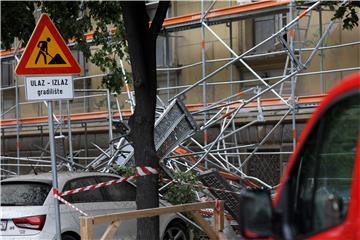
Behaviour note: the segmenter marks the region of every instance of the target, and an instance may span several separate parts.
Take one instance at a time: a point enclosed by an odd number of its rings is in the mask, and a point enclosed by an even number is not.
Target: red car
[[[302,134],[296,149],[290,159],[287,170],[284,175],[272,201],[269,191],[263,190],[246,190],[240,195],[241,207],[241,228],[244,236],[250,238],[301,239],[321,240],[342,239],[350,240],[360,239],[360,131],[360,71],[343,81],[336,87],[332,89],[308,122]]]

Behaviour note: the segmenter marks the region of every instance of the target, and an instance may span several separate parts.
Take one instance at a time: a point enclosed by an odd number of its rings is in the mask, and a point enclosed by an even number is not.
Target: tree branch
[[[162,27],[163,22],[166,16],[166,13],[168,9],[170,2],[171,1],[159,1],[159,3],[154,17],[150,27],[150,32],[152,36],[154,41],[155,41]]]

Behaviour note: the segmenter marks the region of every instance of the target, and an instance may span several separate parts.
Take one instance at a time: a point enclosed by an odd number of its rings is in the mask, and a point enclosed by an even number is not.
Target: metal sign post
[[[57,168],[56,159],[56,155],[54,137],[53,117],[52,102],[53,101],[47,101],[48,107],[48,117],[49,137],[50,147],[51,159],[52,179],[52,183],[53,189],[58,189]],[[60,211],[58,199],[54,198],[55,219],[56,221],[56,239],[61,240],[61,232],[60,215]]]

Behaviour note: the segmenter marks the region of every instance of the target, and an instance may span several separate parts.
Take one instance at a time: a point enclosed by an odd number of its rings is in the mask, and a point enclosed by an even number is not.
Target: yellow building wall
[[[323,70],[325,71],[345,68],[360,67],[360,45],[354,45],[345,47],[328,49],[323,50]],[[325,40],[324,46],[330,46],[360,41],[360,28],[357,27],[352,30],[346,30],[342,29],[342,22],[338,20],[332,27],[328,36]],[[320,75],[311,75],[313,76],[300,77],[297,86],[297,95],[311,95],[320,93]],[[310,28],[308,35],[309,40],[306,47],[314,47],[314,43],[316,43],[319,38],[319,16],[318,12],[313,12]],[[326,92],[347,75],[348,75],[354,72],[345,72],[341,73],[332,73],[323,75],[325,91]],[[305,72],[313,72],[320,71],[320,51],[318,51],[311,63],[309,67]],[[323,30],[324,32],[332,17],[334,12],[327,11],[322,11],[323,19]],[[309,52],[303,55],[305,56],[309,56]]]

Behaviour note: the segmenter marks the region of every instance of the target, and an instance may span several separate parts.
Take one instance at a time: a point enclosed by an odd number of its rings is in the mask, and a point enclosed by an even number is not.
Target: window
[[[1,206],[42,206],[51,188],[50,184],[34,182],[5,182],[1,184]]]
[[[273,34],[278,31],[284,26],[286,25],[286,13],[281,14],[260,17],[253,19],[254,46],[258,44],[264,40],[268,38]],[[268,52],[274,50],[275,50],[275,45],[278,41],[278,40],[274,38],[254,50],[258,53]],[[284,35],[285,41],[286,39],[286,35]]]
[[[356,153],[356,149],[360,125],[360,96],[358,92],[351,96],[339,101],[324,114],[315,127],[308,139],[303,152],[300,156],[298,164],[292,174],[292,181],[290,189],[295,193],[295,199],[293,208],[295,213],[293,220],[298,236],[303,237],[326,229],[339,224],[345,219],[347,212],[350,199],[351,185]],[[294,195],[290,192],[290,196]]]
[[[1,63],[1,87],[4,87],[11,86],[13,82],[14,78],[13,66],[14,62],[13,60],[2,60]]]
[[[105,196],[105,201],[135,201],[136,199],[136,188],[127,182],[120,182],[122,183],[115,184],[101,188],[105,191],[106,198]],[[117,178],[111,177],[104,177],[106,176],[97,178],[98,182],[104,182],[114,180],[118,179]]]
[[[159,35],[157,38],[156,43],[156,59],[157,67],[166,67],[166,66],[171,64],[170,62],[172,52],[170,48],[171,47],[170,38],[169,36],[167,37],[163,35]],[[147,12],[151,20],[152,19],[153,19],[155,15],[158,6],[158,2],[156,1],[147,1]],[[171,13],[171,2],[170,4],[165,18],[169,18]]]
[[[100,202],[104,201],[104,198],[101,192],[100,188],[99,188],[91,190],[77,193],[69,196],[64,196],[64,199],[72,203],[76,203],[95,202]],[[65,186],[63,191],[71,190],[74,189],[87,186],[90,185],[96,184],[94,177],[87,177],[85,178],[81,178],[69,181]]]
[[[82,52],[79,50],[74,49],[72,50],[71,51],[71,52],[75,59],[79,64],[80,68],[83,69],[85,76],[86,74],[86,70],[87,72],[86,65],[86,60],[84,56],[83,52]]]
[[[172,64],[171,60],[173,57],[172,58],[171,43],[171,37],[169,36],[160,35],[157,37],[156,46],[156,57],[157,67],[164,67],[171,66]]]

